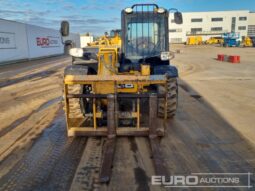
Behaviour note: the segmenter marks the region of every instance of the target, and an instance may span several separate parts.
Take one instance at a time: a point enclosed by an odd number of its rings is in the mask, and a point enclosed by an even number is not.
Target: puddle
[[[145,170],[139,167],[136,168],[134,168],[135,179],[137,184],[138,184],[138,188],[135,190],[139,191],[143,190],[144,191],[148,191],[150,190],[148,182],[149,180],[148,176],[147,176],[145,171],[143,171]]]

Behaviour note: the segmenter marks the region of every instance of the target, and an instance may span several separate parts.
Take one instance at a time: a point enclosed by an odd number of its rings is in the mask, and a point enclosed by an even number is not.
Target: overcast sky
[[[71,27],[71,32],[82,33],[90,32],[95,35],[100,35],[107,31],[114,29],[120,28],[120,11],[124,8],[136,3],[157,3],[159,6],[167,8],[177,8],[181,11],[185,12],[192,11],[206,11],[229,10],[248,10],[255,11],[255,0],[153,0],[149,1],[119,0],[45,0],[0,0],[0,18],[17,21],[50,28],[58,29],[60,24],[61,20],[69,20]]]

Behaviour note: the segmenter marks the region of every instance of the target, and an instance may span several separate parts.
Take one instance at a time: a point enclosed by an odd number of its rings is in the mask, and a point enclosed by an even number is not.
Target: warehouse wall
[[[27,59],[28,57],[28,48],[26,34],[26,28],[24,24],[16,22],[10,21],[8,21],[0,19],[0,62],[7,61],[16,60]]]
[[[255,13],[253,12],[252,11],[249,15],[251,16],[249,16],[248,27],[248,36],[255,37]]]
[[[221,33],[227,32],[231,32],[232,26],[232,17],[236,18],[235,28],[235,32],[240,33],[240,36],[247,36],[248,27],[249,11],[247,10],[242,10],[238,11],[226,11],[204,12],[183,12],[183,24],[178,25],[173,22],[174,14],[170,12],[169,21],[169,34],[170,42],[175,43],[181,43],[186,42],[189,34],[190,34],[191,30],[197,28],[201,28],[202,32],[197,34],[197,36],[202,36],[203,40],[206,40],[214,36],[221,36]],[[222,18],[222,21],[213,22],[211,18]],[[192,22],[192,19],[198,19],[202,19],[202,22]],[[219,31],[211,30],[216,27],[223,29]],[[246,17],[248,20],[241,20],[240,17]],[[241,29],[238,27],[243,27],[246,29]]]
[[[61,36],[58,30],[49,29],[37,26],[31,25],[0,19],[0,64],[8,63],[14,61],[26,59],[26,60],[50,56],[64,54],[64,48],[62,42]],[[64,40],[73,40],[75,47],[80,47],[80,35],[71,33],[69,36],[64,38]]]

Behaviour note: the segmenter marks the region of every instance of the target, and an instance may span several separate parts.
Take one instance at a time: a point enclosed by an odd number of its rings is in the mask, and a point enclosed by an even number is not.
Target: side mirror
[[[60,31],[62,36],[68,36],[69,34],[69,22],[67,21],[62,21],[61,23],[61,27]]]
[[[177,11],[177,12],[174,13],[174,20],[176,24],[182,24],[183,22],[183,20],[182,13]]]

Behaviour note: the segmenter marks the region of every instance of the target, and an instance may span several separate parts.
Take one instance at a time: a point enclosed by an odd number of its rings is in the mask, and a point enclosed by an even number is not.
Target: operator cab
[[[169,14],[168,10],[163,8],[159,8],[157,4],[136,4],[131,7],[124,9],[122,12],[122,42],[120,66],[120,72],[129,72],[130,70],[139,71],[141,64],[148,64],[152,66],[157,65],[169,65],[169,31],[168,23]],[[180,20],[182,21],[181,14],[178,12],[175,16],[176,23],[179,24]]]
[[[121,37],[121,30],[119,29],[115,29],[117,30],[111,30],[110,33],[110,37],[114,37],[118,36]]]

